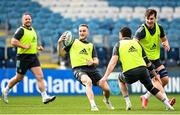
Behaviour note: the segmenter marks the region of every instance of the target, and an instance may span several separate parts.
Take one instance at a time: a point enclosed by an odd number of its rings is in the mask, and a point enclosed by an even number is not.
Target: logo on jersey
[[[132,46],[131,46],[128,51],[129,52],[134,52],[138,50]]]
[[[34,35],[32,41],[32,42],[36,42],[36,39]]]
[[[79,54],[83,54],[88,55],[88,54],[85,48],[79,52]]]
[[[156,44],[154,43],[152,47],[149,49],[152,50],[156,49]]]

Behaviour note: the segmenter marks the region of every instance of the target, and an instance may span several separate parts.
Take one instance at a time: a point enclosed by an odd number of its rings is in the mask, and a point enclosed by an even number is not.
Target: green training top
[[[139,43],[135,40],[122,40],[120,41],[119,50],[119,60],[121,61],[122,65],[122,71],[123,73],[129,70],[142,66],[146,66],[146,64],[142,56],[142,48]]]
[[[87,65],[87,60],[92,60],[92,58],[93,44],[91,43],[87,43],[89,44],[84,43],[77,39],[75,39],[75,40],[71,47],[69,52],[70,56],[70,57],[72,68],[76,67],[81,66]]]
[[[20,48],[18,47],[17,55],[18,54],[37,54],[37,36],[35,30],[33,28],[30,30],[23,27],[22,27],[24,31],[24,34],[20,40],[20,42],[24,45],[31,44],[31,48],[30,49],[26,49]]]
[[[157,23],[157,22],[155,23],[156,29],[155,27],[156,31],[154,35],[151,35],[147,28],[143,23],[143,27],[144,25],[146,35],[145,38],[144,38],[140,40],[140,43],[143,47],[147,55],[148,59],[153,60],[159,59],[160,57],[160,29]]]

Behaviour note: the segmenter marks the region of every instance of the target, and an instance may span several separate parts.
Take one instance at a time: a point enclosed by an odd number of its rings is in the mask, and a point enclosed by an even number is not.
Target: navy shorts
[[[100,74],[96,68],[87,66],[82,66],[84,67],[77,67],[73,69],[74,75],[77,80],[83,85],[85,84],[82,84],[81,79],[82,75],[86,75],[90,77],[89,78],[92,80],[92,84],[95,86],[99,85],[97,84],[98,82],[102,77],[102,75],[100,75]]]
[[[155,67],[156,69],[162,65],[163,65],[160,60],[161,59],[156,59],[158,60],[150,60]],[[162,78],[169,75],[168,74],[168,73],[164,74],[161,75],[160,73],[160,78]],[[164,68],[163,71],[167,72],[167,70],[168,69]]]
[[[26,55],[27,58],[22,57],[24,58],[22,58],[18,57],[16,61],[16,72],[20,74],[25,75],[28,69],[32,69],[30,68],[40,66],[40,63],[38,58],[37,55],[30,55],[27,57]]]
[[[150,60],[155,67],[156,68],[157,68],[163,64],[161,63],[160,59],[156,59],[158,60]]]
[[[144,86],[151,85],[152,84],[151,80],[150,75],[147,68],[145,67],[139,67],[128,71],[124,73],[123,73],[125,77],[126,82],[129,84],[131,84],[139,80]]]

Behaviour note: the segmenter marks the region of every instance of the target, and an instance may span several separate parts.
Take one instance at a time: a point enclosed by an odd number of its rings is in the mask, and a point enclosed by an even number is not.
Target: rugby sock
[[[126,105],[130,103],[131,103],[128,95],[124,96],[125,102],[126,100]]]
[[[9,93],[9,89],[10,90],[8,86],[6,86],[4,90],[5,90],[6,93]]]
[[[168,101],[168,100],[164,98],[163,100],[162,100],[165,105],[169,108],[171,108],[172,107]]]
[[[91,107],[97,106],[96,105],[94,100],[90,100]]]
[[[145,95],[144,93],[144,97],[147,99],[150,98],[151,94],[152,95],[148,90],[148,93],[147,91]]]
[[[109,98],[106,97],[104,98],[106,102],[109,102]]]
[[[42,92],[41,91],[41,96],[44,98],[48,97],[47,93],[46,92],[46,91]]]
[[[165,92],[164,91],[163,96],[167,101],[169,101],[169,100]]]

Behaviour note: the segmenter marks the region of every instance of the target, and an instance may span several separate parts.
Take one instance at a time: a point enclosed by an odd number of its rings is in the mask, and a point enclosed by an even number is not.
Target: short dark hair
[[[89,28],[87,24],[80,24],[79,27],[83,26]]]
[[[148,17],[154,14],[154,15],[156,19],[157,13],[158,12],[154,9],[147,9],[145,13],[145,17]]]
[[[22,19],[23,17],[23,16],[27,15],[31,16],[31,13],[27,12],[25,12],[24,14],[23,12]]]
[[[128,27],[122,27],[120,30],[120,31],[122,35],[122,37],[127,37],[131,38],[131,33],[132,35],[131,29]]]

